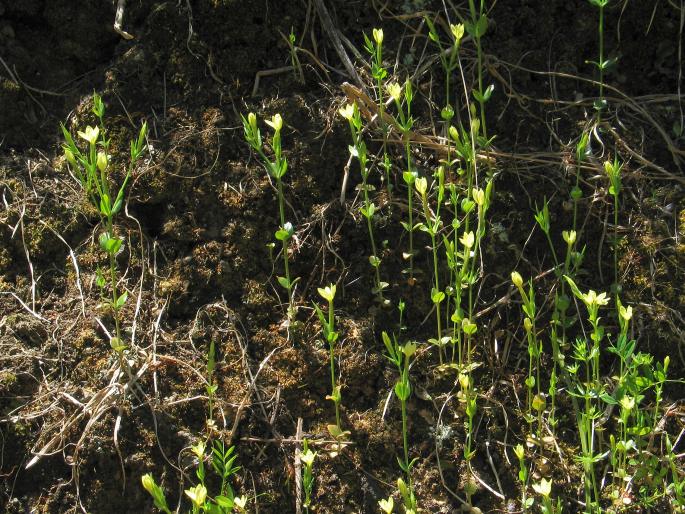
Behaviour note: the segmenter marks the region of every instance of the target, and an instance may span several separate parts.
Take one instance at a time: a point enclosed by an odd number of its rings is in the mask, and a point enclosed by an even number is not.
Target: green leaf
[[[433,288],[431,292],[431,298],[433,303],[438,304],[442,302],[445,298],[445,294],[443,291],[439,291],[434,288]]]
[[[233,509],[234,504],[234,500],[228,497],[224,496],[215,496],[214,500],[218,506],[229,511]]]
[[[128,292],[125,291],[125,292],[118,296],[114,304],[114,309],[117,310],[121,309],[126,302],[128,297]]]
[[[100,200],[100,210],[103,215],[109,217],[111,214],[111,201],[108,194],[104,193],[103,193]]]
[[[283,288],[288,289],[290,288],[290,281],[285,277],[277,277],[277,280],[278,282]]]

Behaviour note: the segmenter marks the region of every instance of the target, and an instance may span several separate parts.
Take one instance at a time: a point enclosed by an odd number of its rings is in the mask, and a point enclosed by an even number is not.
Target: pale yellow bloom
[[[402,87],[399,83],[395,82],[390,82],[392,83],[387,84],[386,89],[389,95],[396,101],[400,101],[402,93]]]
[[[462,38],[463,37],[465,32],[465,28],[464,24],[459,23],[461,24],[450,24],[450,29],[457,43],[459,43]]]
[[[266,123],[273,128],[276,132],[280,132],[282,128],[283,122],[281,115],[277,113],[273,116],[271,120],[265,120]]]
[[[84,132],[78,130],[78,136],[89,142],[89,144],[94,145],[97,141],[99,133],[99,129],[96,125],[96,127],[87,126]]]
[[[194,487],[185,490],[185,494],[189,497],[194,505],[198,508],[203,507],[206,500],[207,492],[206,487],[201,484],[199,484]]]
[[[355,104],[346,104],[346,105],[340,108],[338,112],[344,119],[348,120],[348,121],[353,119],[355,110]]]
[[[323,288],[319,288],[317,289],[320,295],[326,300],[330,302],[333,301],[334,298],[336,294],[336,287],[335,283],[330,285]]]
[[[470,250],[473,246],[475,241],[475,237],[474,232],[471,231],[464,233],[460,239],[460,241],[466,249]]]

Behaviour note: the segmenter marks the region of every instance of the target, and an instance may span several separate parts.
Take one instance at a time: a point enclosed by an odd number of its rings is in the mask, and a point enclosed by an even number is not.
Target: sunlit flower
[[[98,138],[99,133],[99,129],[96,125],[96,127],[87,126],[84,132],[78,130],[78,136],[89,142],[89,144],[94,145]]]

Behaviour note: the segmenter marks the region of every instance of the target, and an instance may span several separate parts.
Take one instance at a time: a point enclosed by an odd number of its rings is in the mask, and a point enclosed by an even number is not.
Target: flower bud
[[[524,330],[525,328],[526,332],[530,332],[532,330],[533,326],[532,320],[528,317],[527,316],[524,320]]]
[[[76,167],[76,163],[74,155],[71,150],[67,149],[66,147],[64,151],[66,159],[71,166]]]
[[[427,179],[424,177],[420,177],[415,180],[415,187],[418,193],[422,196],[426,195],[427,187]]]
[[[377,45],[381,45],[383,41],[384,37],[383,29],[381,28],[374,28],[372,32],[373,33],[373,37]]]
[[[516,287],[520,289],[522,287],[523,283],[523,279],[521,275],[516,271],[515,271],[511,273],[511,279],[513,283]]]
[[[98,169],[102,172],[104,172],[108,164],[108,156],[103,151],[99,151],[97,155],[97,165]]]
[[[473,188],[472,191],[472,195],[475,202],[478,206],[483,206],[485,202],[485,193],[482,189],[478,188]]]

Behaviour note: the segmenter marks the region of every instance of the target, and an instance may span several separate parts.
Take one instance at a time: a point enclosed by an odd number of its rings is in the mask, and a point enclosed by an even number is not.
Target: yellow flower
[[[619,313],[621,317],[622,318],[626,321],[628,321],[632,318],[633,312],[632,306],[628,306],[627,308],[621,305],[619,308]]]
[[[203,459],[206,447],[205,442],[203,441],[198,441],[198,443],[190,448],[194,455],[195,454],[198,459],[201,460]]]
[[[206,487],[201,484],[199,484],[194,487],[185,490],[185,494],[189,497],[194,505],[198,508],[203,507],[206,501],[207,491]]]
[[[144,474],[141,478],[141,481],[143,486],[148,493],[152,494],[155,489],[155,483],[154,479],[150,473],[146,473],[148,474]]]
[[[450,29],[457,43],[459,43],[463,36],[465,32],[465,28],[464,24],[459,23],[461,24],[450,24]]]
[[[532,330],[533,326],[533,324],[530,318],[528,317],[527,316],[524,320],[524,330],[525,328],[526,332],[530,332]]]
[[[472,191],[472,195],[475,202],[478,206],[483,206],[485,202],[485,193],[482,189],[478,188],[473,188]]]
[[[99,133],[99,128],[95,127],[87,126],[84,132],[78,130],[78,136],[89,142],[89,144],[94,145],[97,141]]]
[[[421,196],[425,196],[427,189],[427,179],[424,177],[420,177],[415,180],[415,187],[417,191]]]
[[[525,452],[524,448],[522,444],[519,444],[514,448],[514,452],[518,459],[521,460],[525,457]]]
[[[562,231],[562,236],[564,240],[568,245],[572,245],[576,242],[577,234],[575,230],[570,230],[572,231]]]
[[[234,504],[235,508],[237,508],[239,512],[245,512],[245,508],[247,504],[247,497],[245,496],[242,496],[234,498]]]
[[[541,495],[546,498],[550,497],[551,491],[552,481],[542,478],[540,484],[533,484],[533,488],[535,492]]]
[[[590,290],[587,294],[584,294],[582,299],[587,306],[604,306],[609,303],[609,299],[605,293],[597,294],[594,290]]]
[[[98,170],[99,168],[101,172],[105,170],[108,164],[108,156],[103,151],[99,151],[97,157],[97,164]]]
[[[248,115],[248,120],[249,126],[255,130],[256,130],[257,126],[257,120],[256,116],[254,112],[250,112]]]
[[[311,467],[316,457],[316,452],[312,452],[309,448],[307,451],[301,454],[300,458],[301,460],[307,467]]]
[[[335,296],[336,292],[336,284],[332,284],[323,288],[318,288],[318,291],[321,296],[326,300],[330,302],[332,302]]]
[[[417,347],[416,343],[412,342],[408,343],[406,343],[402,348],[402,352],[404,353],[407,358],[411,357],[416,351]]]
[[[394,506],[394,501],[392,497],[387,498],[389,499],[382,499],[378,501],[379,506],[381,510],[384,514],[390,514],[393,512]]]
[[[460,241],[464,246],[465,248],[469,250],[473,247],[475,241],[475,237],[473,232],[471,231],[463,234],[461,238],[460,237]]]
[[[355,111],[356,104],[346,104],[346,105],[340,108],[338,112],[344,118],[349,121],[353,119]]]
[[[266,123],[273,128],[276,132],[280,132],[282,128],[283,122],[281,115],[277,113],[273,116],[271,120],[265,120]]]
[[[391,82],[385,87],[388,93],[394,100],[399,102],[401,98],[402,92],[402,87],[396,82]]]
[[[373,33],[373,37],[377,45],[381,45],[383,41],[384,37],[383,29],[381,28],[374,28],[372,32]]]

